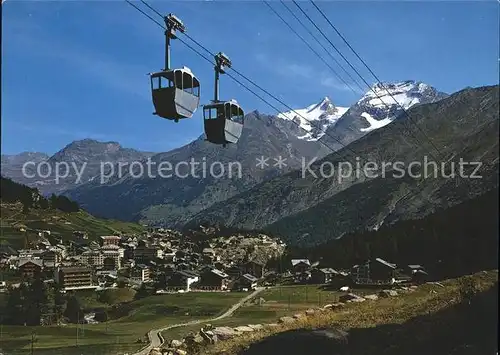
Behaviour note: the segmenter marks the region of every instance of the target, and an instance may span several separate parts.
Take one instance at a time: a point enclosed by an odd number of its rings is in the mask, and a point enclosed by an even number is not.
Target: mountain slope
[[[376,231],[363,231],[356,233],[351,233],[340,239],[332,240],[309,249],[298,248],[285,257],[289,258],[307,257],[311,260],[324,260],[324,267],[345,268],[378,257],[400,265],[406,265],[416,262],[424,266],[434,280],[462,275],[495,268],[498,264],[498,208],[498,187],[478,197],[468,200],[449,208],[437,211],[418,220],[412,219],[398,222],[389,226],[383,226]]]
[[[231,162],[240,162],[242,169],[242,178],[213,178],[209,176],[202,179],[191,176],[183,178],[172,177],[167,179],[146,177],[133,178],[130,174],[120,179],[112,178],[104,185],[93,183],[84,185],[72,191],[67,191],[69,195],[95,214],[116,218],[122,218],[175,227],[181,226],[197,213],[217,203],[248,190],[257,184],[290,171],[301,168],[304,160],[324,156],[330,152],[321,141],[325,139],[324,132],[334,128],[343,119],[348,108],[335,106],[327,96],[319,102],[304,109],[298,109],[273,116],[268,116],[253,112],[247,115],[242,137],[236,146],[232,146],[225,149],[203,142],[202,138],[176,150],[154,156],[152,160],[158,165],[162,162],[170,162],[174,168],[181,161],[188,161],[192,158],[198,162],[206,161],[208,167],[217,160],[227,166]],[[430,101],[436,98],[430,94],[438,92],[424,84],[420,85],[430,90],[420,90],[409,84],[401,87],[394,83],[400,94],[420,96],[421,101]],[[255,165],[261,157],[269,157],[265,170]],[[275,166],[280,157],[284,158],[286,166]],[[382,119],[377,114],[386,114],[383,110],[372,112],[376,119]],[[120,209],[113,204],[119,200]],[[199,166],[193,170],[199,172]]]
[[[12,178],[16,181],[39,189],[42,194],[61,193],[100,175],[101,171],[107,172],[118,163],[130,163],[143,160],[154,154],[149,152],[142,152],[132,149],[122,147],[118,142],[101,142],[91,139],[84,139],[71,143],[47,159],[47,155],[39,155],[23,160],[25,155],[10,157],[10,160],[28,162],[33,162],[26,168],[28,175],[22,175],[22,164],[13,165],[6,159],[4,165],[9,167],[4,175]],[[59,180],[55,177],[59,171]],[[44,161],[47,164],[39,164]]]
[[[29,162],[33,162],[37,164],[50,158],[47,154],[38,152],[24,152],[17,154],[7,155],[1,154],[1,171],[2,175],[10,178],[20,183],[26,183],[29,179],[23,175],[23,167],[25,163]]]
[[[65,192],[69,196],[78,201],[91,212],[98,215],[114,218],[124,218],[128,220],[141,220],[171,226],[182,225],[194,214],[216,202],[222,201],[243,191],[260,182],[288,171],[299,168],[302,156],[311,157],[317,154],[319,143],[299,139],[286,127],[291,123],[284,120],[280,120],[275,117],[252,112],[245,117],[245,126],[238,145],[230,145],[225,148],[204,141],[203,136],[187,145],[169,152],[157,154],[151,157],[152,173],[139,176],[140,170],[148,171],[145,165],[125,174],[122,178],[112,177],[105,184],[95,181]],[[267,166],[263,168],[256,165],[261,157],[268,157]],[[276,161],[280,156],[286,159],[286,166],[274,166]],[[158,169],[162,163],[171,167],[168,173],[163,171],[163,177]]]
[[[381,224],[401,219],[421,217],[442,206],[452,205],[488,190],[498,185],[498,85],[464,90],[436,103],[420,105],[409,110],[410,115],[419,128],[408,126],[405,118],[401,117],[383,129],[375,130],[343,149],[311,164],[311,172],[306,169],[301,169],[265,182],[244,193],[199,213],[188,225],[216,222],[239,228],[260,229],[267,227],[271,231],[286,234],[290,240],[296,240],[308,232],[311,242],[335,238],[354,229],[376,228]],[[455,162],[462,158],[467,162],[481,161],[485,163],[481,168],[482,179],[460,179],[430,178],[421,180],[409,177],[399,178],[393,176],[396,171],[389,167],[385,177],[368,178],[365,174],[353,174],[339,183],[339,162],[350,162],[353,167],[359,162],[364,164],[369,161],[377,163],[380,168],[383,162],[404,162],[405,169],[409,163],[416,161],[423,162],[424,158],[438,162],[452,158]],[[335,166],[335,174],[331,177],[320,174],[321,167]],[[427,140],[421,136],[421,129],[441,151],[437,153]],[[469,174],[474,168],[469,166],[465,169]],[[416,142],[414,136],[420,139]]]
[[[65,240],[72,240],[74,231],[86,231],[90,238],[94,239],[102,235],[126,233],[139,233],[145,230],[142,225],[125,222],[99,219],[78,208],[76,204],[62,196],[48,200],[41,196],[38,190],[12,181],[1,176],[0,210],[1,218],[0,232],[2,236],[1,245],[7,245],[17,248],[25,247],[24,242],[37,239],[39,230],[51,230],[51,237],[60,237]]]
[[[327,145],[336,150],[342,148],[343,144],[331,143],[330,132],[345,132],[346,127],[356,131],[344,140],[345,144],[366,134],[362,129],[368,125],[362,115],[358,117],[353,114],[357,110],[365,110],[360,114],[371,113],[370,119],[375,126],[381,126],[380,122],[387,118],[388,112],[382,108],[376,108],[377,103],[370,103],[370,92],[351,108],[337,106],[327,97],[303,109],[297,109],[270,117],[254,111],[247,116],[243,135],[237,146],[224,148],[204,142],[202,137],[187,145],[169,152],[154,155],[125,149],[113,142],[104,143],[88,140],[74,142],[49,159],[52,168],[65,162],[75,165],[78,169],[87,164],[78,184],[74,166],[70,167],[70,176],[56,183],[53,176],[45,179],[32,179],[27,182],[32,186],[37,186],[45,193],[55,192],[64,193],[81,204],[92,213],[107,217],[131,220],[140,220],[147,223],[160,224],[171,227],[182,226],[197,213],[216,203],[248,190],[257,184],[287,172],[301,168],[303,162],[314,157],[322,158],[331,152]],[[436,90],[427,85],[413,82],[386,84],[398,99],[412,97],[407,106],[440,98]],[[199,164],[192,169],[195,174],[179,177],[160,178],[157,170],[162,162],[171,168],[171,172],[182,162],[189,164],[192,159]],[[209,171],[211,164],[222,163],[227,168],[230,163],[241,165],[242,177],[211,177]],[[112,169],[108,161],[116,164],[120,162],[129,163],[143,160],[141,166],[136,163],[131,172],[130,165],[122,169],[123,173],[119,177],[117,165]],[[102,180],[98,175],[101,169],[99,162],[104,162],[105,172],[113,170],[114,174]],[[204,164],[208,169],[206,178],[199,176]],[[262,157],[267,158],[264,167],[255,166]],[[187,171],[191,172],[189,165],[184,165],[181,169],[181,175]],[[147,174],[152,163],[154,174]],[[280,157],[285,165],[278,165]],[[397,107],[390,112],[397,113]],[[65,166],[60,169],[65,173]]]

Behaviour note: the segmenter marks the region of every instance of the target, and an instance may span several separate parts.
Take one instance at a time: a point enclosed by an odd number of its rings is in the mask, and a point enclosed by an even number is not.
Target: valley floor
[[[351,337],[361,339],[362,344],[372,344],[367,348],[378,354],[383,347],[393,342],[390,334],[398,334],[404,338],[403,346],[418,334],[417,338],[432,345],[432,338],[442,330],[457,332],[456,325],[462,323],[462,316],[453,310],[461,304],[464,293],[464,280],[471,279],[477,292],[492,291],[498,280],[498,272],[494,270],[460,278],[443,281],[442,286],[435,284],[423,284],[416,291],[374,301],[347,304],[342,310],[321,313],[300,321],[218,343],[203,350],[203,354],[237,354],[263,339],[296,328],[334,327],[348,331]],[[240,292],[221,293],[194,292],[185,294],[169,294],[150,296],[140,300],[130,302],[128,315],[106,323],[80,325],[77,330],[76,325],[38,327],[2,326],[0,334],[0,352],[11,355],[30,355],[32,334],[35,333],[33,347],[35,354],[48,355],[53,353],[72,355],[90,354],[95,355],[113,355],[133,353],[146,346],[145,340],[146,332],[175,324],[214,318],[222,314],[249,294]],[[209,322],[214,326],[236,326],[250,324],[276,323],[279,317],[299,313],[311,308],[319,309],[325,305],[338,302],[342,293],[325,289],[319,285],[300,285],[296,286],[278,286],[264,290],[254,299],[244,304],[228,318]],[[161,333],[168,343],[173,339],[180,339],[192,332],[196,332],[204,325],[200,324],[170,329]],[[474,311],[474,315],[478,320],[484,313],[497,317],[490,301],[487,306]],[[89,307],[101,306],[91,293],[81,295],[82,302]],[[373,290],[354,290],[356,294],[362,295],[378,293]],[[479,329],[486,334],[491,331],[491,325],[484,323]],[[369,353],[369,350],[357,349],[355,355]],[[138,343],[137,338],[142,338],[143,343]],[[451,341],[460,342],[458,337]]]
[[[214,317],[221,314],[249,293],[192,292],[185,294],[167,294],[150,296],[136,301],[131,301],[127,307],[130,311],[127,315],[118,319],[98,324],[86,324],[78,326],[71,324],[63,326],[44,326],[34,327],[10,326],[2,325],[0,339],[0,353],[11,355],[24,355],[30,354],[32,334],[35,333],[34,353],[38,355],[53,355],[54,353],[68,355],[90,354],[95,355],[115,355],[135,352],[147,344],[136,342],[140,337],[144,342],[146,334],[151,329],[164,327],[172,324],[183,323],[198,319],[205,319]],[[94,297],[95,292],[83,292],[79,297],[83,304],[88,307],[94,307],[103,306]]]
[[[104,304],[98,301],[94,291],[78,291],[78,297],[85,308],[107,308],[122,302],[129,302],[127,308],[131,309],[128,315],[106,323],[80,325],[77,330],[76,325],[36,327],[2,326],[0,337],[0,352],[11,355],[25,355],[30,354],[32,331],[36,334],[34,348],[35,354],[50,355],[55,351],[62,354],[75,355],[87,354],[98,355],[112,355],[134,353],[146,345],[145,343],[137,343],[138,338],[145,340],[145,336],[148,331],[180,323],[213,318],[223,313],[233,305],[248,295],[248,292],[231,292],[227,293],[213,292],[193,292],[182,294],[167,294],[150,296],[137,301],[132,301],[133,293],[118,290],[112,290],[108,296],[110,304]],[[258,295],[257,300],[262,299],[262,303],[247,302],[227,318],[209,322],[214,325],[222,325],[237,326],[252,323],[274,322],[277,318],[297,311],[338,301],[340,292],[323,289],[321,285],[298,285],[296,286],[280,286],[264,290]],[[179,339],[202,328],[202,324],[167,329],[161,333],[165,340]],[[358,290],[361,295],[369,291]]]

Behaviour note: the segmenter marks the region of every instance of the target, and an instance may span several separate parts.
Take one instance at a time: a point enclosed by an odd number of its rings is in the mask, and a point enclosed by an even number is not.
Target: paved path
[[[164,341],[160,333],[169,329],[187,326],[194,325],[202,323],[211,322],[215,321],[229,317],[240,307],[247,301],[252,298],[265,289],[264,287],[258,287],[255,291],[243,298],[235,304],[225,312],[219,316],[214,318],[209,319],[205,319],[195,320],[190,322],[171,325],[162,328],[150,330],[148,333],[148,338],[150,339],[150,343],[148,346],[137,352],[131,355],[146,355],[150,352],[152,348],[160,347]]]

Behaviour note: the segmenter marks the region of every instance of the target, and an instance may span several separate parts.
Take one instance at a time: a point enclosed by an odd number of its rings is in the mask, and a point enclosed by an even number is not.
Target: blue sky
[[[164,36],[160,28],[123,1],[33,1],[7,0],[3,6],[2,101],[2,154],[11,154],[23,151],[40,151],[53,154],[75,139],[92,138],[104,141],[119,141],[123,146],[150,151],[166,151],[185,144],[202,134],[203,126],[200,108],[192,118],[176,123],[153,116],[148,73],[163,68]],[[420,80],[448,93],[467,87],[498,84],[498,2],[493,1],[423,1],[415,2],[375,1],[327,1],[317,3],[382,81]],[[162,13],[172,12],[183,20],[190,35],[213,52],[222,51],[229,55],[235,68],[294,108],[305,107],[328,95],[338,106],[349,106],[362,95],[352,93],[329,70],[261,1],[149,1]],[[202,103],[208,102],[213,96],[213,67],[178,41],[172,43],[172,66],[189,66],[202,82]],[[224,75],[221,84],[221,98],[236,98],[247,112],[256,109],[261,112],[275,114],[274,110]],[[333,31],[307,0],[300,5],[349,59],[354,58]],[[296,24],[299,32],[328,60],[324,51]],[[289,20],[294,19],[277,0],[272,6]],[[352,61],[369,83],[375,82],[359,62]],[[268,98],[279,110],[288,111],[286,107]],[[317,32],[299,12],[311,31]],[[318,37],[328,49],[328,44],[318,33]],[[287,3],[297,13],[294,3]]]

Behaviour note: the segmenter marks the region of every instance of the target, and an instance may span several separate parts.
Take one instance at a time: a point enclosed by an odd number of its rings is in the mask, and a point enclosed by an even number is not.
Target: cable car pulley
[[[184,67],[176,69],[170,69],[170,39],[177,39],[176,32],[177,30],[183,33],[187,30],[181,20],[172,14],[170,14],[164,18],[166,26],[165,35],[166,39],[165,54],[165,68],[159,72],[151,73],[150,77],[153,103],[155,108],[154,114],[166,119],[173,120],[177,123],[181,119],[193,117],[192,116],[198,107],[200,98],[200,84],[198,80],[188,67]]]
[[[242,133],[244,121],[244,112],[236,100],[232,99],[228,101],[219,101],[219,80],[220,74],[224,74],[225,67],[230,68],[232,64],[229,58],[224,53],[220,52],[214,56],[216,64],[214,68],[215,72],[214,100],[209,104],[203,106],[204,118],[204,127],[206,136],[206,140],[212,143],[221,145],[225,148],[227,143],[237,143]]]

